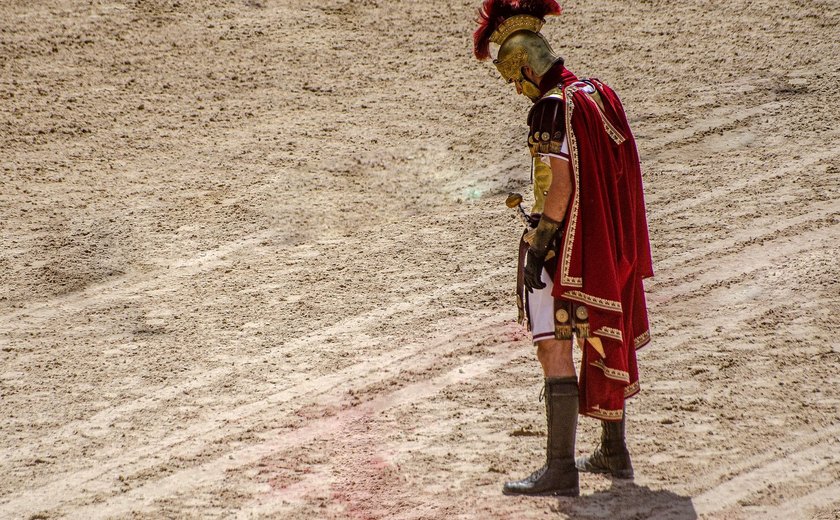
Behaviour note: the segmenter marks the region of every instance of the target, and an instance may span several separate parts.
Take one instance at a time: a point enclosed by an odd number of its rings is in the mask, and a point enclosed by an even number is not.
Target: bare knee
[[[538,359],[557,357],[569,357],[571,360],[571,341],[569,340],[546,339],[537,342],[537,355]]]
[[[573,364],[571,341],[563,340],[550,339],[537,342],[537,357],[542,366],[546,376],[571,376],[575,374],[574,363]]]

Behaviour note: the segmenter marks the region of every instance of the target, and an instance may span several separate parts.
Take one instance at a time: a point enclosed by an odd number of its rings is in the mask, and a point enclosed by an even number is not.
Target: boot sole
[[[545,492],[533,493],[517,492],[513,491],[503,490],[503,494],[507,496],[527,496],[536,497],[559,496],[575,497],[580,496],[579,487],[570,488],[559,490],[543,491]]]
[[[622,479],[634,479],[634,474],[631,470],[630,472],[624,471],[619,471],[617,472],[606,469],[593,469],[582,467],[578,467],[578,471],[588,473],[609,475],[615,478]]]

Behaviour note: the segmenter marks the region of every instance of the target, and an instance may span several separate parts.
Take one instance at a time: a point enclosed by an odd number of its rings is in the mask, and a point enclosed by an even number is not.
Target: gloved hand
[[[529,249],[526,258],[524,269],[524,284],[528,291],[532,291],[535,289],[542,289],[547,286],[541,280],[541,276],[544,266],[546,252],[544,251],[541,253],[533,249]]]
[[[524,268],[524,283],[528,291],[545,288],[547,286],[541,280],[541,276],[545,261],[551,242],[557,234],[562,223],[554,220],[543,214],[535,230],[526,234],[525,240],[529,243],[529,247]]]

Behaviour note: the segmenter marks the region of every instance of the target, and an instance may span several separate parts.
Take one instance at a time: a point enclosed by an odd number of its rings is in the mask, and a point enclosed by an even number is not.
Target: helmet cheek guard
[[[518,84],[525,95],[534,101],[538,100],[541,96],[539,87],[524,75],[523,70],[527,65],[538,77],[544,75],[559,58],[542,35],[528,30],[520,30],[504,38],[494,63],[494,64],[502,77],[508,82],[513,82]]]

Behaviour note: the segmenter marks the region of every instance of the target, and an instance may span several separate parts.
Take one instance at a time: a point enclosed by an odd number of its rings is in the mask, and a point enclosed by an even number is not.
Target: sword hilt
[[[531,228],[532,226],[531,220],[529,214],[522,208],[523,196],[518,193],[510,193],[507,197],[505,202],[506,206],[517,211],[517,214],[525,225],[526,227]]]
[[[507,197],[505,203],[509,208],[513,209],[520,205],[523,201],[523,196],[518,193],[510,193]]]

